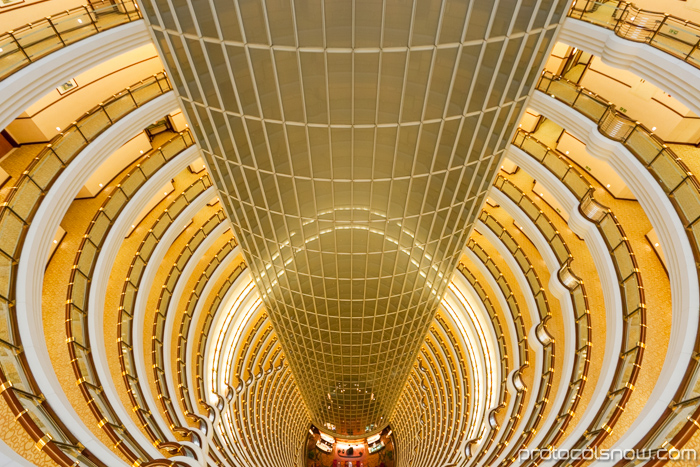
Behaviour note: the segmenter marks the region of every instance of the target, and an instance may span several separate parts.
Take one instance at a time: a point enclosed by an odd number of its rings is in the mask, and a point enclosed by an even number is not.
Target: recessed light
[[[78,19],[77,22],[81,24],[82,24],[83,20],[82,22],[82,19]]]
[[[98,185],[101,187],[103,187],[103,184],[101,183]]]
[[[53,243],[56,244],[59,242],[57,240],[53,240]]]
[[[652,131],[655,131],[656,129],[656,127],[652,127]]]
[[[142,150],[140,150],[140,152],[142,155],[144,151]]]
[[[658,242],[654,244],[655,247],[659,247],[659,243]]]
[[[56,127],[57,132],[58,131],[61,131],[60,127]]]
[[[605,185],[608,187],[606,188],[610,188],[611,185],[609,184]]]
[[[135,228],[135,225],[130,226],[133,228]]]
[[[565,151],[565,155],[566,153],[568,156],[569,152],[570,151]]]

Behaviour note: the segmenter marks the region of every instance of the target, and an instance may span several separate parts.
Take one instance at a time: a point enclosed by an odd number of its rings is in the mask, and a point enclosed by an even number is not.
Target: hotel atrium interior
[[[76,467],[259,467],[700,466],[700,151],[700,0],[304,0],[0,0],[0,466]]]

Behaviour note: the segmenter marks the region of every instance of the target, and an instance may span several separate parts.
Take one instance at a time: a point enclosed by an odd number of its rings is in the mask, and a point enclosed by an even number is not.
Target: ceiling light
[[[61,131],[60,127],[56,127],[57,132],[58,131]]]
[[[650,130],[655,131],[656,129],[656,127],[652,127],[652,129]]]
[[[53,240],[53,243],[56,244],[59,242],[57,240]]]

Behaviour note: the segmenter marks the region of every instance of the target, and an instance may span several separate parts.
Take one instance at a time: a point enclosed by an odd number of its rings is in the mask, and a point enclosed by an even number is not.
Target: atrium
[[[700,0],[321,0],[0,0],[0,465],[30,467],[444,467],[700,465],[700,183],[695,174],[700,172]]]

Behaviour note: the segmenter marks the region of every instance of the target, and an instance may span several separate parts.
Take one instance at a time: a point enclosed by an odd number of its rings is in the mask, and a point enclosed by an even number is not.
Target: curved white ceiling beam
[[[667,408],[683,378],[685,372],[677,369],[688,367],[693,351],[698,325],[698,308],[700,304],[700,292],[698,288],[698,273],[695,266],[695,258],[684,228],[673,206],[653,176],[623,145],[602,135],[592,121],[574,109],[541,92],[535,92],[529,102],[531,108],[550,119],[585,143],[589,154],[599,159],[607,161],[621,177],[640,203],[659,238],[666,259],[671,288],[672,302],[672,321],[670,338],[662,369],[655,386],[644,407],[632,426],[615,442],[615,447],[636,445]],[[561,447],[571,447],[567,444]]]
[[[63,391],[54,371],[48,350],[43,326],[41,301],[42,297],[44,270],[54,235],[72,202],[89,177],[112,153],[154,121],[172,112],[178,108],[174,93],[170,92],[156,98],[133,111],[129,115],[113,124],[82,150],[57,178],[38,208],[26,236],[18,268],[17,283],[24,286],[17,288],[17,322],[29,365],[37,384],[58,417],[64,421],[82,444],[100,458],[111,465],[125,465],[121,459],[98,440],[75,411]],[[157,451],[151,444],[149,452]]]
[[[82,73],[114,57],[152,42],[144,20],[138,20],[112,28],[81,40],[58,50],[21,69],[0,82],[0,129],[4,129],[33,103],[62,84]]]

